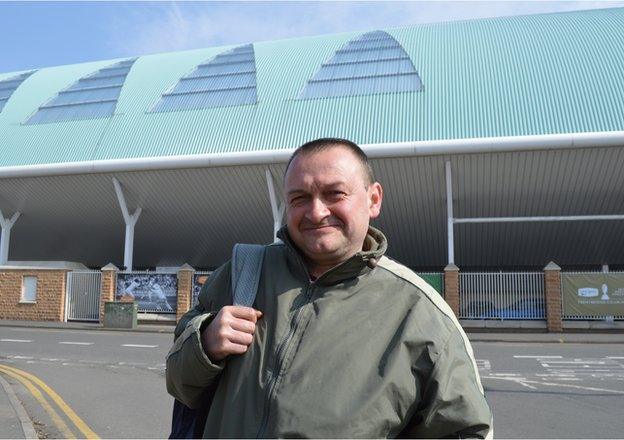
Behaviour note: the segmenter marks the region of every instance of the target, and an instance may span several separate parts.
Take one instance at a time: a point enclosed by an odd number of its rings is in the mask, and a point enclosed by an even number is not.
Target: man
[[[200,304],[186,315],[176,330],[177,339],[167,359],[167,388],[172,395],[192,408],[209,405],[204,437],[483,437],[491,435],[491,414],[483,394],[470,345],[449,307],[430,286],[408,269],[384,256],[388,243],[381,232],[369,226],[369,221],[379,215],[383,196],[381,184],[375,182],[365,154],[352,142],[340,139],[321,139],[302,145],[291,157],[284,178],[287,224],[278,234],[283,242],[266,247],[262,275],[254,308],[231,306],[229,263],[216,270],[200,293]]]

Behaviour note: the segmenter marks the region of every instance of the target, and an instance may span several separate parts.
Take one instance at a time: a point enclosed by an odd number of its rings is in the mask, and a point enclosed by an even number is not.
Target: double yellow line
[[[64,437],[70,439],[76,439],[75,435],[70,429],[63,419],[44,396],[44,393],[53,401],[64,414],[75,426],[82,434],[80,438],[96,439],[100,438],[67,404],[55,391],[34,375],[16,368],[0,364],[0,373],[3,373],[21,382],[41,405],[51,418],[53,422],[61,432]],[[43,393],[36,387],[38,386],[44,392]]]

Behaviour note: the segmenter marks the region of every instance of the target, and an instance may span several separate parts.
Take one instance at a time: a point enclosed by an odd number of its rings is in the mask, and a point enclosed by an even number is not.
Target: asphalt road
[[[0,364],[8,365],[36,375],[60,395],[63,399],[93,431],[103,438],[158,438],[167,437],[171,421],[172,399],[166,392],[164,378],[164,359],[172,340],[172,334],[13,328],[1,327],[0,332]],[[24,387],[14,386],[27,411],[41,426],[35,426],[51,438],[64,437],[51,421],[38,402],[32,398]]]
[[[11,366],[36,375],[56,391],[93,431],[103,438],[161,438],[168,436],[172,401],[164,388],[164,357],[170,345],[172,334],[17,328],[0,327],[0,364]],[[478,343],[473,344],[486,395],[494,414],[496,438],[618,438],[624,431],[624,344]],[[9,378],[41,432],[51,438],[64,437],[25,388]]]
[[[624,431],[624,344],[572,344],[474,343],[474,348],[487,399],[494,413],[495,426],[494,435],[498,438],[621,438]]]

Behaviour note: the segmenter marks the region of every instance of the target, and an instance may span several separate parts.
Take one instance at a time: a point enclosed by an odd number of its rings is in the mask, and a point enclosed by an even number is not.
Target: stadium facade
[[[609,9],[453,22],[202,49],[0,74],[0,209],[2,213],[1,265],[26,261],[72,261],[97,269],[109,263],[128,268],[178,267],[186,262],[195,268],[214,268],[227,259],[235,242],[269,243],[282,221],[281,178],[288,156],[299,144],[318,137],[345,137],[358,143],[370,154],[375,174],[385,187],[383,214],[377,224],[390,238],[389,255],[417,269],[440,269],[452,263],[462,268],[542,268],[551,260],[564,267],[622,266],[624,257],[624,9]]]

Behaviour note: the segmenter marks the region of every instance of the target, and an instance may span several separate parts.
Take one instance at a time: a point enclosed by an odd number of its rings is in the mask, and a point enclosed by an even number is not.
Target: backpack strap
[[[238,243],[233,246],[231,264],[232,264],[231,277],[232,294],[233,304],[250,307],[253,305],[257,292],[262,269],[265,250],[265,246],[254,244],[246,244]]]

